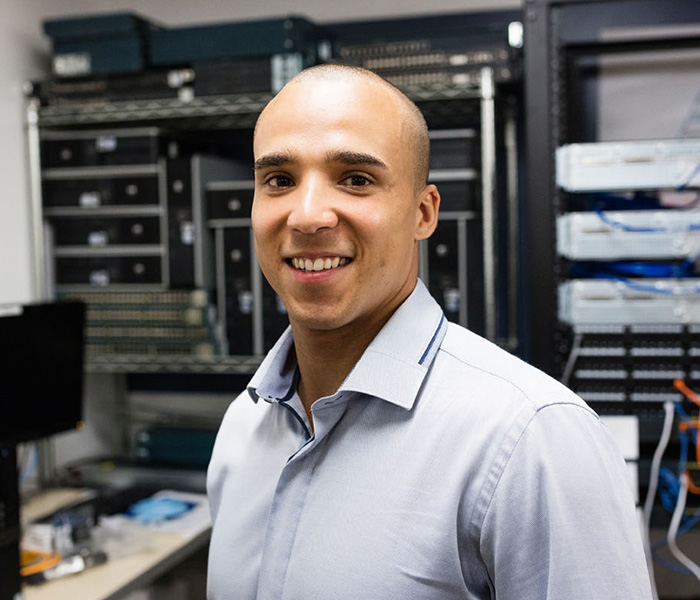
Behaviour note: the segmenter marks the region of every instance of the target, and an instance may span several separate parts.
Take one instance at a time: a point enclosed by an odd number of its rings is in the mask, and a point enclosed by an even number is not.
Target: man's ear
[[[436,186],[432,184],[427,184],[419,194],[417,212],[416,240],[422,240],[428,238],[434,231],[436,227],[438,219],[438,213],[440,202],[440,196]]]

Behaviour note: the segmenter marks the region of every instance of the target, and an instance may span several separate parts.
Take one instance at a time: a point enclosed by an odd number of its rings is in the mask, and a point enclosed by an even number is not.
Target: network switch
[[[603,324],[629,325],[646,323],[675,324],[700,323],[700,279],[658,279],[608,280],[593,279],[589,280],[571,280],[561,284],[559,288],[559,320],[574,325]]]
[[[78,219],[64,218],[53,218],[53,238],[56,248],[67,247],[75,247],[102,248],[122,245],[131,246],[135,245],[152,244],[158,245],[161,241],[161,225],[159,217],[155,216],[134,217],[124,216],[115,216],[111,217],[90,217]]]
[[[177,154],[176,143],[161,136],[157,128],[138,128],[133,129],[94,131],[67,131],[43,132],[41,140],[41,161],[43,169],[73,167],[102,166],[155,164],[160,156],[168,155],[173,156]]]
[[[661,210],[635,211],[593,212],[580,212],[561,215],[557,219],[557,250],[559,254],[571,260],[610,260],[640,258],[653,259],[684,259],[700,251],[700,212],[693,210]]]
[[[565,145],[556,150],[556,184],[570,192],[695,188],[700,187],[700,140],[679,139],[668,140],[629,142],[607,142]]]
[[[90,172],[75,173],[72,169],[56,169],[49,177],[45,173],[42,179],[42,198],[46,215],[66,213],[65,209],[93,210],[109,207],[132,207],[158,209],[159,201],[158,165],[148,165],[147,173],[142,169],[132,169],[128,171],[120,171],[110,168],[96,168]]]

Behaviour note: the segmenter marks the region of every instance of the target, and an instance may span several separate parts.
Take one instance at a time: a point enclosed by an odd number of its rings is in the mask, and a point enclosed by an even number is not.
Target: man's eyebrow
[[[349,165],[355,165],[374,166],[386,169],[388,168],[386,164],[378,158],[370,154],[352,151],[329,151],[326,156],[326,161],[329,163],[339,163]]]
[[[387,165],[380,159],[370,154],[366,153],[347,150],[339,150],[335,151],[329,151],[326,155],[326,162],[331,163],[338,163],[353,166],[373,166],[388,169]],[[298,161],[294,155],[288,152],[275,152],[263,156],[255,161],[254,167],[255,171],[270,168],[281,167]]]
[[[261,170],[267,168],[281,167],[290,163],[295,162],[295,158],[289,153],[285,152],[278,152],[265,155],[256,160],[254,164],[254,170]]]

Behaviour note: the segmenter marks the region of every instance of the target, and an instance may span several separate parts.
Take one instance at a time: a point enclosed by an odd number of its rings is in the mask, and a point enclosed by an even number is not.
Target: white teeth
[[[348,263],[349,259],[345,258],[335,257],[318,258],[314,260],[295,257],[291,259],[291,263],[295,268],[306,271],[319,271],[331,269]]]

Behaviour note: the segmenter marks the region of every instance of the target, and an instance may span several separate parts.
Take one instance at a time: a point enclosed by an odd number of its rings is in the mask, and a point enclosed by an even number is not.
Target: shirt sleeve
[[[597,416],[584,407],[574,404],[553,404],[542,408],[534,415],[518,440],[502,472],[486,511],[481,530],[480,549],[495,597],[501,600],[562,600],[651,599],[651,593],[638,518],[624,463],[608,431]]]

